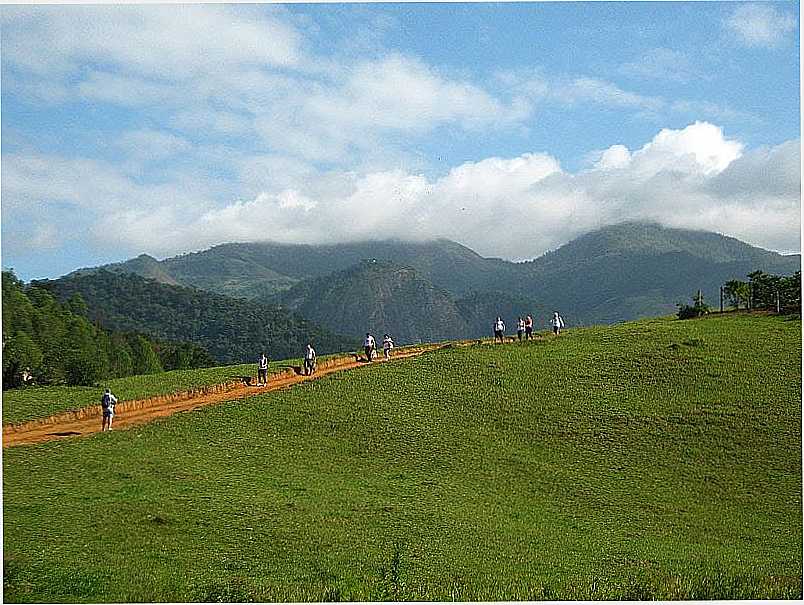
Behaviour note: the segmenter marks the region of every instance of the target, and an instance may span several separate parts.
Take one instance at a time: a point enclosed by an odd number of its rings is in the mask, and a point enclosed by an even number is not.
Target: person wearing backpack
[[[267,375],[268,365],[270,360],[265,353],[262,353],[258,365],[258,377],[257,386],[263,385],[267,385]]]
[[[304,367],[305,375],[311,375],[315,372],[316,368],[316,353],[312,346],[308,343],[305,351],[304,358]]]
[[[498,338],[502,344],[504,341],[504,337],[505,325],[502,319],[498,315],[493,327],[495,344]]]
[[[565,326],[563,319],[556,310],[554,313],[550,323],[551,323],[553,329],[554,335],[559,335],[561,329]]]
[[[102,425],[102,432],[108,430],[112,430],[112,422],[114,415],[114,408],[118,401],[116,397],[111,393],[110,388],[106,388],[101,399],[101,404],[103,416]]]

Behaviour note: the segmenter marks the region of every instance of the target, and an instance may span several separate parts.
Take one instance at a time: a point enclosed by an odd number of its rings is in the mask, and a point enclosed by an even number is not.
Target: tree
[[[737,309],[739,309],[742,303],[748,309],[748,304],[750,292],[750,287],[748,283],[738,280],[730,280],[724,284],[724,295],[731,304],[733,306]]]
[[[8,388],[23,385],[23,372],[30,372],[35,376],[41,365],[43,356],[41,351],[28,333],[20,332],[4,340],[3,353],[3,387]]]
[[[800,271],[796,271],[792,276],[785,276],[780,279],[779,285],[781,304],[782,310],[788,312],[801,312],[801,278]]]
[[[775,309],[777,292],[779,289],[781,277],[776,275],[770,275],[758,270],[748,274],[751,291],[751,309]]]
[[[90,350],[74,349],[66,353],[64,367],[64,375],[67,384],[71,386],[83,385],[90,386],[94,385],[105,376],[104,368],[102,361],[96,353]]]
[[[163,368],[157,355],[152,345],[146,338],[141,335],[133,335],[129,342],[132,353],[132,369],[135,374],[149,374],[163,371]]]

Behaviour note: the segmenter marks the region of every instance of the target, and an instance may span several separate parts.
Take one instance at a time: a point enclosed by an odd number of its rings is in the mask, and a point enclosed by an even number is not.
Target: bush
[[[709,313],[711,309],[704,303],[703,294],[699,291],[696,296],[693,297],[694,304],[691,306],[678,304],[679,309],[677,315],[678,319],[687,319],[700,317]]]

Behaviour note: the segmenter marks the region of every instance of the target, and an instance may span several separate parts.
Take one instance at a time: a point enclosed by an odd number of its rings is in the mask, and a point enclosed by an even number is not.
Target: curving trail
[[[314,380],[333,373],[387,362],[380,357],[371,364],[358,360],[357,355],[332,358],[319,363],[316,373],[311,376],[305,376],[291,369],[270,376],[267,386],[249,386],[240,381],[227,383],[169,395],[152,397],[147,399],[120,402],[116,407],[112,430],[143,424],[158,418],[220,402],[241,399],[291,386],[305,381]],[[83,436],[101,432],[101,405],[94,405],[78,410],[64,412],[45,418],[3,426],[3,448],[27,444],[34,444],[69,437]],[[409,358],[431,351],[452,346],[467,346],[484,341],[473,340],[396,348],[390,361]]]

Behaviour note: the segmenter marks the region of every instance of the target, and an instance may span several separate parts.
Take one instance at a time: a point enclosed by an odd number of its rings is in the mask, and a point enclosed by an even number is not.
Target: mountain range
[[[332,333],[359,336],[368,331],[376,334],[391,333],[399,343],[487,335],[494,317],[501,314],[511,327],[517,316],[532,313],[538,328],[545,327],[553,309],[561,311],[568,325],[607,323],[675,312],[677,303],[686,302],[700,288],[710,304],[717,304],[718,288],[729,279],[743,279],[753,270],[785,275],[800,270],[800,255],[780,255],[716,233],[668,228],[656,224],[630,222],[595,230],[533,260],[520,263],[483,257],[459,243],[443,239],[424,242],[382,241],[311,246],[268,243],[230,243],[160,261],[145,254],[125,262],[80,270],[60,279],[70,281],[102,270],[119,274],[132,273],[167,286],[198,289],[260,305],[279,306],[320,325]]]

